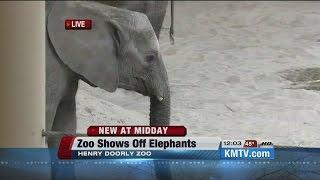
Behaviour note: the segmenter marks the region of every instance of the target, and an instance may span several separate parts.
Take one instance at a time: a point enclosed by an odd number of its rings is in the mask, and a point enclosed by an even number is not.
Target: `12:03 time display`
[[[231,140],[233,141],[229,140],[225,140],[224,142],[223,140],[223,145],[227,146],[234,145],[240,145],[238,146],[242,145],[242,141],[238,140]]]

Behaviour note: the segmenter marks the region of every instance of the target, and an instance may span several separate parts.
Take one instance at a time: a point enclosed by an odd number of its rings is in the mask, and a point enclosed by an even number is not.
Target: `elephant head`
[[[86,81],[107,91],[112,92],[118,88],[122,88],[135,91],[142,94],[150,97],[150,125],[169,125],[170,117],[170,97],[168,81],[166,70],[161,55],[157,38],[149,21],[146,15],[139,13],[86,1],[74,2],[58,2],[53,5],[48,14],[47,21],[47,28],[48,36],[53,46],[55,51],[62,62]],[[92,30],[65,30],[64,23],[65,19],[90,19],[92,22]]]

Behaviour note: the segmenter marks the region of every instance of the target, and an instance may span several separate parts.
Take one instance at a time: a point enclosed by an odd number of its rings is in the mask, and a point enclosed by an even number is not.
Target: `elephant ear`
[[[100,12],[94,11],[94,9],[85,7],[80,4],[69,2],[54,5],[47,17],[47,30],[49,38],[58,56],[70,69],[84,77],[86,80],[95,85],[110,92],[115,91],[118,85],[119,80],[118,71],[117,54],[118,42],[115,41],[119,35],[116,33],[121,29],[115,29],[119,27],[113,23],[108,23],[108,19]],[[65,19],[89,19],[92,23],[92,30],[65,30]]]

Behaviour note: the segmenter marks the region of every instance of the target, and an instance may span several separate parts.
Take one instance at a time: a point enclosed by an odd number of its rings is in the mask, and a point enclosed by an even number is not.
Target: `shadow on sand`
[[[320,91],[320,68],[306,68],[302,69],[298,69],[288,70],[281,72],[280,71],[280,76],[292,82],[290,89],[300,89],[313,90]]]

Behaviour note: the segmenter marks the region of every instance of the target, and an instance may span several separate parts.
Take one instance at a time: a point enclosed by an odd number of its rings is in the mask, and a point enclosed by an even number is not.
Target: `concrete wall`
[[[45,126],[45,34],[45,2],[37,1],[31,1],[27,2],[21,1],[17,2],[11,1],[0,1],[0,80],[0,147],[45,147],[45,142],[41,135],[41,131]]]

